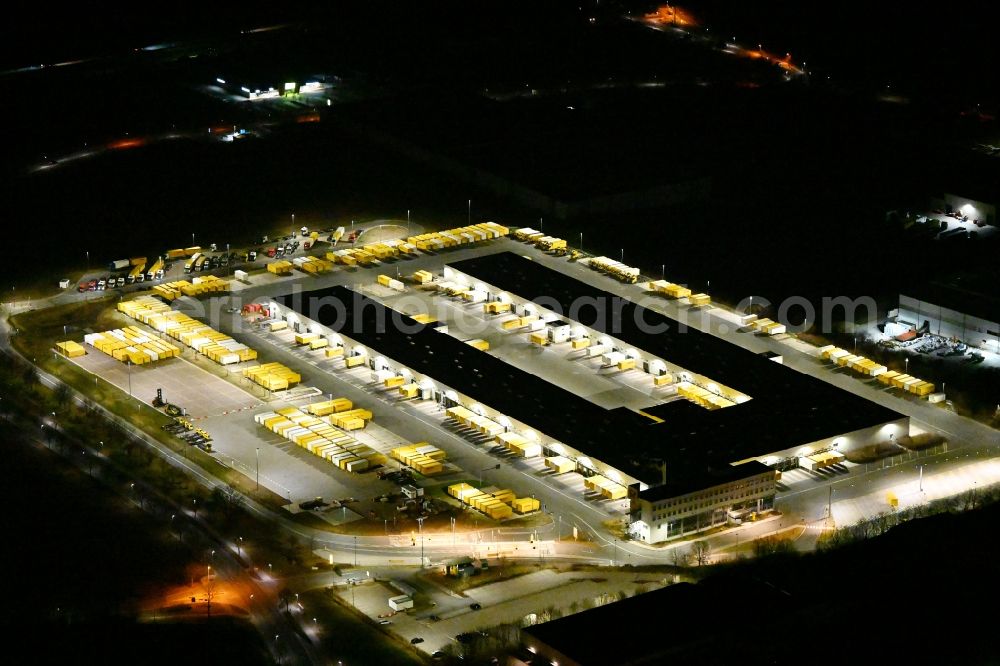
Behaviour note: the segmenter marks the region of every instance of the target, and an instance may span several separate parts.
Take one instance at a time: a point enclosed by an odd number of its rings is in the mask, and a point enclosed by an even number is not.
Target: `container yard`
[[[185,314],[178,311],[171,310],[169,306],[150,296],[144,296],[133,300],[120,302],[117,307],[119,311],[147,325],[156,330],[182,342],[199,353],[222,365],[230,365],[255,360],[258,353],[249,347]]]
[[[229,281],[211,275],[193,277],[191,281],[183,280],[156,285],[153,289],[153,294],[171,302],[182,296],[194,297],[215,295],[228,293],[230,289]]]
[[[272,362],[244,369],[242,374],[246,378],[272,392],[284,390],[294,387],[301,381],[301,376],[280,363]]]
[[[348,434],[337,416],[352,410],[320,414],[333,404],[343,404],[344,399],[308,404],[303,409],[288,407],[255,415],[253,420],[258,424],[344,471],[358,473],[383,465],[386,457]],[[372,415],[367,411],[369,420]]]
[[[133,326],[103,332],[86,334],[83,338],[87,344],[121,362],[128,362],[138,365],[176,357],[180,354],[180,349],[176,346],[152,336]]]

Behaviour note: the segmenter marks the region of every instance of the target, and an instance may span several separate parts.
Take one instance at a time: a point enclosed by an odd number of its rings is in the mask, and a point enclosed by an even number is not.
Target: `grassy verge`
[[[448,576],[438,571],[429,571],[423,574],[430,582],[460,594],[468,590],[494,583],[509,580],[552,567],[538,564],[508,564],[506,565],[493,566],[485,570],[478,570],[477,575],[461,578]]]

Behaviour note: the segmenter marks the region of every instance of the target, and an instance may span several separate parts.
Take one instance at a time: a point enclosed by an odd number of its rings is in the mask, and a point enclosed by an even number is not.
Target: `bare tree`
[[[211,496],[212,501],[220,510],[224,519],[228,522],[244,504],[244,496],[232,487],[228,486],[216,486],[213,490]]]
[[[698,566],[705,566],[709,561],[711,548],[707,541],[699,540],[691,544],[691,552],[692,558]]]

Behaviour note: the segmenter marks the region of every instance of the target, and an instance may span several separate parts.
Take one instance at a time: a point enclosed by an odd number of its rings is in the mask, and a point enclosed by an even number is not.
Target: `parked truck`
[[[108,271],[117,271],[124,270],[132,266],[130,259],[121,259],[119,260],[114,260],[108,264]]]
[[[203,255],[199,252],[195,252],[185,264],[184,267],[184,273],[191,273],[194,268],[196,263]]]

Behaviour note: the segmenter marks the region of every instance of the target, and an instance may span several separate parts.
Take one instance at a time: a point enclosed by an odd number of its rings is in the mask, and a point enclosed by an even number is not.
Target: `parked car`
[[[381,620],[379,622],[380,625],[387,625],[391,624],[391,620],[385,619]]]
[[[482,605],[478,602],[470,604],[470,608],[473,610],[477,610],[477,611],[482,609]]]
[[[424,642],[424,639],[420,637],[415,637],[410,640],[411,644],[418,644]]]
[[[106,288],[106,280],[102,279],[97,282],[97,286],[96,288],[98,291],[103,290]]]
[[[123,277],[119,276],[116,281],[116,286],[120,288],[124,286],[126,281],[125,277]]]

